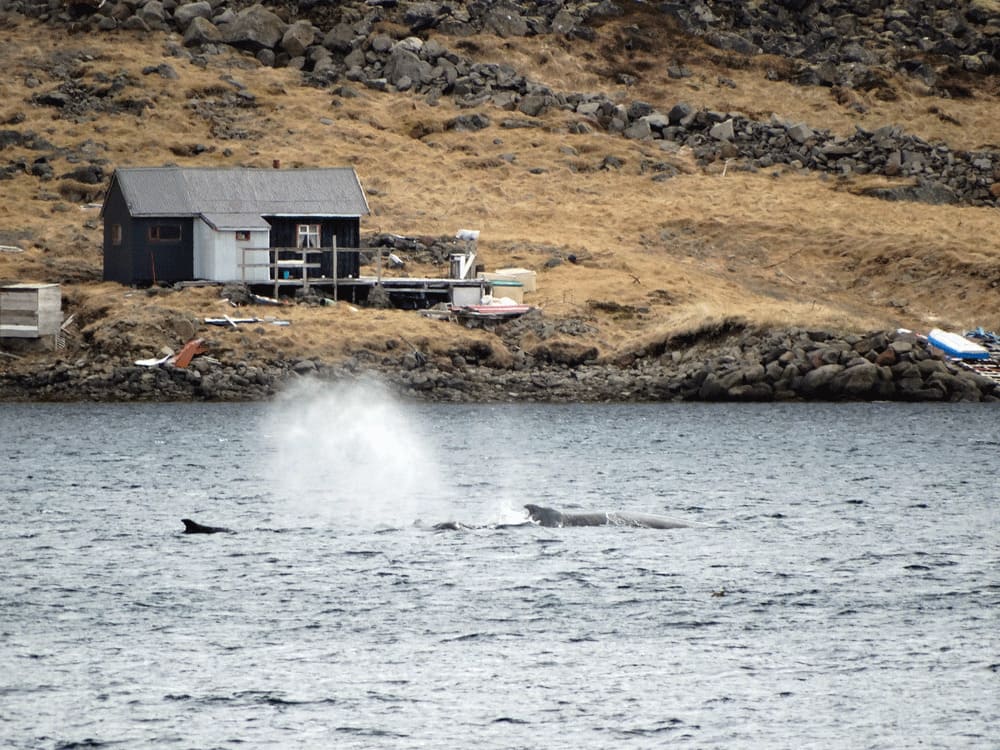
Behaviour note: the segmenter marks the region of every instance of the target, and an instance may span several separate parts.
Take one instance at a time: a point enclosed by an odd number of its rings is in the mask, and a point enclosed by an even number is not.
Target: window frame
[[[173,243],[182,241],[182,226],[178,223],[162,223],[150,225],[147,229],[147,239],[151,242]],[[176,231],[176,236],[171,236],[165,237],[161,236],[164,229]]]
[[[296,224],[296,248],[317,248],[321,247],[321,224]],[[315,244],[307,244],[310,239],[315,239]]]

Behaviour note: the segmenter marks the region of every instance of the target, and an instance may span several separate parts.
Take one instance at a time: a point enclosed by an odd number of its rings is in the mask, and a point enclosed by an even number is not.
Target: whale
[[[181,520],[185,527],[183,533],[188,534],[203,534],[226,533],[232,533],[231,529],[220,527],[203,525],[190,519],[185,518]]]
[[[430,527],[431,530],[438,531],[465,531],[489,529],[490,530],[500,530],[513,529],[537,525],[529,519],[522,522],[506,523],[494,523],[478,525],[470,524],[464,522],[452,520],[437,523]]]
[[[543,527],[608,526],[619,526],[658,529],[689,528],[702,526],[700,524],[682,521],[652,514],[617,511],[569,513],[533,504],[526,504],[525,507],[532,521]]]

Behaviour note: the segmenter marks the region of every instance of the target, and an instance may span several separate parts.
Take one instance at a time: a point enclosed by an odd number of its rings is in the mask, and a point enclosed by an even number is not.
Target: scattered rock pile
[[[503,370],[478,367],[460,368],[458,372],[438,369],[431,363],[397,375],[395,382],[409,392],[426,393],[428,398],[439,400],[652,401],[758,401],[801,400],[1000,401],[1000,390],[996,382],[937,357],[915,334],[878,332],[867,336],[838,336],[827,332],[787,331],[742,331],[711,342],[665,342],[663,351],[653,350],[617,364],[603,364],[593,361],[554,364],[544,361],[526,361]]]
[[[751,55],[763,52],[795,61],[786,76],[800,84],[848,87],[875,91],[887,99],[896,95],[886,86],[887,73],[898,72],[915,77],[938,95],[961,96],[969,94],[964,82],[971,76],[1000,73],[1000,10],[995,3],[984,0],[951,1],[925,0],[890,2],[883,0],[767,0],[755,4],[741,0],[709,0],[692,2],[664,2],[658,7],[678,20],[686,31],[702,36],[707,43],[719,49]]]
[[[397,355],[380,357],[364,351],[335,366],[312,360],[283,360],[264,365],[224,364],[210,358],[196,359],[189,368],[162,367],[152,368],[118,364],[107,358],[97,361],[60,362],[45,372],[0,375],[0,400],[113,401],[216,400],[225,401],[258,400],[272,396],[288,380],[308,376],[323,380],[353,379],[375,375],[406,396],[420,400],[467,402],[500,401],[848,401],[886,400],[909,401],[1000,401],[1000,384],[937,356],[913,333],[879,332],[861,336],[795,329],[782,331],[729,330],[716,339],[666,341],[616,362],[599,362],[597,352],[558,335],[530,351],[516,350],[506,358],[486,347],[452,352],[448,358],[386,347]]]
[[[739,113],[694,111],[682,101],[665,113],[642,101],[620,103],[603,94],[559,92],[526,78],[509,65],[475,62],[438,42],[417,36],[431,29],[461,38],[485,30],[503,37],[548,34],[581,39],[593,35],[589,20],[622,12],[613,2],[401,3],[386,0],[362,4],[300,4],[297,19],[288,10],[200,1],[177,4],[155,0],[75,4],[67,9],[50,0],[0,0],[0,4],[37,17],[59,19],[98,29],[157,29],[181,32],[187,47],[206,55],[227,44],[253,53],[261,63],[301,69],[311,85],[336,86],[339,94],[350,95],[352,83],[380,90],[410,93],[434,101],[445,95],[467,109],[486,105],[515,113],[521,120],[500,123],[505,127],[522,126],[554,109],[580,116],[570,129],[580,133],[597,128],[633,139],[663,140],[691,146],[703,165],[722,159],[739,161],[733,168],[765,169],[780,165],[841,175],[870,174],[910,178],[915,185],[875,195],[888,198],[994,207],[1000,200],[1000,153],[993,151],[965,152],[929,142],[891,126],[842,138],[802,123],[754,120]],[[903,4],[863,0],[841,0],[832,4],[790,0],[750,3],[739,0],[661,4],[658,9],[717,48],[747,56],[764,51],[796,61],[789,74],[801,83],[869,89],[881,86],[886,75],[900,69],[941,88],[942,82],[1000,72],[1000,18],[993,4],[978,0],[956,3],[916,0]],[[143,108],[144,99],[112,96],[131,81],[110,81],[96,89],[68,79],[55,90],[39,92],[34,101],[68,113],[105,106]],[[490,117],[472,113],[451,125],[458,130],[490,127]],[[384,19],[403,25],[413,35],[397,38],[375,28]],[[218,137],[244,137],[238,127],[220,130]],[[251,101],[225,102],[227,111]]]
[[[850,137],[838,137],[825,130],[815,130],[803,123],[788,123],[775,118],[768,122],[756,121],[737,114],[693,110],[680,103],[665,117],[655,112],[632,121],[629,125],[612,123],[613,128],[625,125],[625,134],[630,137],[660,137],[689,145],[701,163],[706,164],[722,159],[744,159],[750,169],[765,169],[780,164],[838,175],[867,174],[914,178],[919,189],[907,187],[877,197],[917,200],[930,203],[962,203],[979,206],[997,205],[1000,183],[1000,153],[988,151],[976,152],[954,151],[944,144],[932,144],[895,126],[887,126],[871,131],[858,127]]]

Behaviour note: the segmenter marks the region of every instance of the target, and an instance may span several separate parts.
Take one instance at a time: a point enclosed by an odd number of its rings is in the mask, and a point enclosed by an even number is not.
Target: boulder
[[[151,28],[161,28],[167,16],[163,3],[158,0],[150,0],[137,10],[136,15],[140,18]]]
[[[788,136],[794,141],[799,144],[803,144],[808,140],[814,136],[813,130],[803,123],[800,123],[788,128]]]
[[[492,9],[486,13],[483,23],[485,30],[504,38],[520,36],[526,36],[529,32],[529,27],[525,18],[519,13],[515,7],[504,3]]]
[[[291,57],[303,56],[308,48],[313,45],[316,37],[316,30],[308,20],[301,20],[289,25],[282,37],[280,44],[281,49]]]
[[[445,129],[459,131],[475,131],[483,129],[490,125],[490,118],[484,114],[477,113],[466,115],[461,115],[450,120],[446,124]]]
[[[359,35],[353,25],[345,23],[339,23],[332,28],[324,37],[321,44],[331,52],[347,53],[357,46],[359,41]]]
[[[684,102],[679,102],[669,110],[667,117],[671,125],[675,125],[680,124],[684,120],[693,114],[693,108],[688,104]]]
[[[549,26],[551,33],[569,36],[575,31],[580,24],[580,19],[564,8],[554,16]]]
[[[223,40],[228,44],[255,52],[264,49],[274,49],[282,39],[288,25],[278,16],[261,5],[257,4],[239,12],[233,21],[225,26],[222,32]]]
[[[710,372],[705,378],[697,392],[697,398],[706,401],[716,401],[725,400],[728,396],[728,388],[721,382],[719,377],[714,373]]]
[[[222,43],[222,34],[216,26],[209,20],[196,15],[189,21],[183,38],[184,46],[200,46],[206,44]]]
[[[947,185],[937,181],[919,178],[916,184],[892,187],[876,187],[863,189],[860,193],[864,195],[890,201],[910,201],[921,202],[935,205],[956,204],[961,202],[960,197],[955,190]]]
[[[836,364],[825,364],[811,370],[804,375],[799,389],[800,395],[810,398],[825,398],[837,395],[834,386],[836,376],[844,369],[842,365]]]
[[[151,31],[149,26],[139,15],[131,15],[122,22],[121,27],[122,28],[129,31]]]
[[[549,97],[541,93],[531,93],[523,96],[518,106],[518,110],[526,115],[534,117],[540,116],[548,110],[549,102]]]
[[[717,123],[710,128],[709,135],[716,140],[732,141],[735,136],[734,123],[732,117],[722,122]]]
[[[65,179],[69,179],[87,185],[102,185],[105,178],[105,173],[101,166],[92,164],[78,167],[60,176]]]
[[[872,394],[880,380],[880,368],[872,363],[865,361],[835,374],[833,381],[834,385],[834,390],[849,398],[864,398]]]
[[[202,18],[208,20],[212,19],[212,5],[204,0],[182,4],[174,10],[174,19],[179,29],[185,32],[193,18]]]
[[[403,22],[409,27],[411,32],[416,33],[434,27],[446,15],[444,7],[440,3],[430,2],[417,2],[408,6],[403,15]]]
[[[704,36],[705,41],[710,45],[722,50],[734,52],[745,55],[757,55],[762,52],[761,48],[751,42],[742,36],[736,33],[721,31],[711,31]]]
[[[428,82],[432,79],[431,75],[432,67],[428,62],[420,59],[418,55],[398,43],[393,49],[385,66],[384,76],[389,83],[397,87],[402,79],[407,78],[412,82]]]
[[[642,140],[652,138],[652,131],[648,119],[643,118],[628,126],[625,130],[623,134],[627,139]]]

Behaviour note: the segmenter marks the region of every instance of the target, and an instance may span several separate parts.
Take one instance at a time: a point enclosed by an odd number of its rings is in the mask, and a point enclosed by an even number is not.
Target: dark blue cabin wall
[[[129,285],[141,285],[160,282],[171,283],[193,279],[193,220],[189,217],[133,218],[116,179],[112,181],[103,208],[104,233],[103,246],[104,253],[103,270],[103,279]],[[180,227],[180,238],[175,241],[150,241],[149,235],[150,226],[171,225]],[[113,242],[114,225],[121,225],[121,243],[116,246]]]
[[[112,180],[103,208],[103,280],[114,281],[125,284],[133,283],[132,265],[133,245],[131,229],[131,218],[126,203],[116,180]],[[113,228],[116,224],[122,227],[121,241],[117,246],[113,242]]]
[[[133,219],[131,232],[134,245],[133,260],[133,283],[139,284],[158,283],[174,283],[180,281],[188,281],[194,279],[193,260],[193,220],[188,217],[157,217]],[[150,240],[149,235],[150,228],[163,225],[180,226],[180,239],[176,241]]]
[[[360,217],[337,218],[297,217],[280,217],[266,216],[266,220],[271,224],[270,238],[272,248],[293,248],[297,246],[298,236],[298,224],[320,224],[320,242],[322,247],[333,247],[335,239],[337,249],[354,250],[360,248]],[[357,277],[360,273],[360,256],[358,252],[345,252],[337,254],[338,278]],[[332,256],[323,255],[318,275],[332,277]]]
[[[336,248],[341,249],[359,250],[360,246],[360,218],[342,218],[330,221],[330,247],[335,236],[336,240]],[[337,255],[337,278],[344,278],[352,277],[357,278],[360,274],[360,252],[344,252]]]

